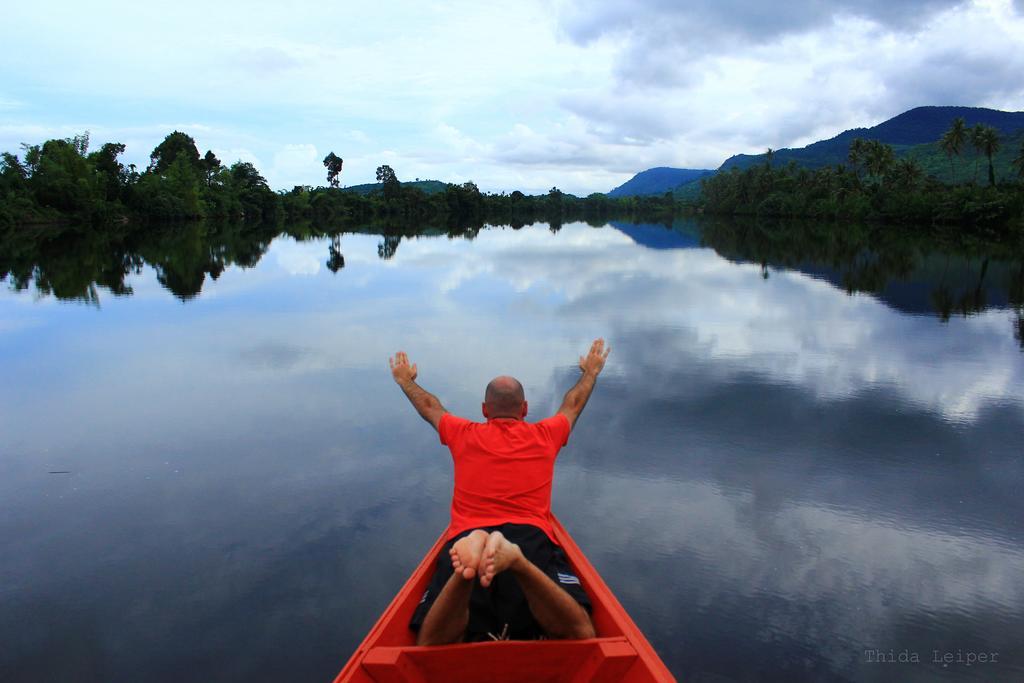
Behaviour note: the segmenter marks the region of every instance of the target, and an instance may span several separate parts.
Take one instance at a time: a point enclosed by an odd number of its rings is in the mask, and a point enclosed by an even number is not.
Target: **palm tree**
[[[983,152],[983,142],[984,128],[983,124],[978,123],[970,129],[969,137],[971,144],[975,151],[975,167],[972,182],[976,182],[976,178],[981,155]]]
[[[900,159],[896,164],[896,174],[901,184],[907,189],[912,189],[916,187],[924,174],[922,169],[915,159],[908,158]]]
[[[955,183],[955,169],[953,163],[953,156],[959,157],[967,136],[967,131],[965,122],[962,117],[957,117],[953,121],[950,129],[944,133],[940,141],[940,146],[947,155],[951,164],[951,183]]]
[[[877,140],[872,140],[866,144],[866,157],[865,164],[869,173],[875,177],[881,185],[885,175],[892,166],[895,160],[894,152],[892,147]]]
[[[992,157],[1000,150],[1000,139],[998,130],[991,126],[982,126],[979,137],[981,151],[985,154],[988,160],[988,174],[990,187],[995,185],[995,178]]]
[[[849,147],[848,160],[859,180],[860,167],[866,159],[867,149],[868,146],[866,141],[860,138],[856,138],[851,143]]]
[[[1022,140],[1020,148],[1017,157],[1011,162],[1012,166],[1016,169],[1019,177],[1024,178],[1024,140]]]

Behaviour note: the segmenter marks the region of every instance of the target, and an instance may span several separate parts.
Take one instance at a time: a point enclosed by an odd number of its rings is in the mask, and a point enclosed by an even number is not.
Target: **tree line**
[[[174,130],[152,151],[148,167],[140,171],[134,164],[124,165],[119,159],[126,146],[120,143],[107,143],[90,153],[88,133],[65,139],[51,139],[40,145],[23,145],[22,158],[7,151],[0,156],[0,225],[55,222],[102,223],[132,217],[157,220],[190,219],[216,216],[261,219],[273,217],[280,211],[280,202],[252,163],[239,161],[227,167],[209,150],[201,157],[194,140],[184,133]]]
[[[105,224],[132,219],[150,222],[204,219],[225,219],[264,222],[307,219],[359,223],[376,220],[422,222],[434,224],[470,225],[491,222],[522,225],[542,220],[556,223],[605,217],[669,218],[680,210],[672,196],[611,199],[598,192],[582,199],[553,188],[546,195],[526,195],[521,192],[485,194],[472,182],[445,185],[443,192],[429,193],[401,182],[393,168],[383,164],[375,170],[380,189],[367,195],[339,188],[344,160],[332,151],[324,158],[327,186],[298,186],[274,193],[253,163],[239,161],[227,166],[210,150],[201,156],[192,136],[175,130],[153,149],[148,166],[142,170],[120,161],[126,145],[109,142],[90,152],[88,133],[65,139],[51,139],[40,145],[23,145],[21,156],[6,151],[0,157],[0,228],[45,223]]]
[[[876,140],[855,139],[850,145],[846,163],[827,166],[813,170],[797,166],[793,161],[781,168],[773,165],[773,152],[769,148],[763,164],[740,171],[735,168],[702,180],[701,210],[710,214],[873,220],[969,228],[991,237],[1000,238],[1024,233],[1024,140],[1011,164],[1015,177],[997,180],[992,158],[1001,148],[1002,138],[996,129],[981,124],[968,129],[962,118],[956,118],[937,144],[948,157],[951,168],[949,183],[925,172],[920,162],[912,156],[899,157],[892,146]],[[982,185],[974,180],[956,182],[956,166],[969,145],[975,148],[975,165],[985,156],[988,163],[988,182]]]
[[[324,159],[326,186],[295,186],[291,190],[274,192],[254,164],[239,161],[227,166],[210,150],[201,156],[192,136],[175,130],[151,151],[149,165],[142,170],[120,161],[125,145],[109,142],[90,152],[88,133],[66,139],[51,139],[40,145],[23,145],[21,156],[7,152],[0,154],[0,228],[12,229],[34,223],[107,225],[128,220],[151,222],[203,219],[220,219],[275,223],[308,219],[329,224],[402,223],[466,227],[487,223],[519,226],[541,221],[557,226],[568,221],[599,221],[617,218],[659,223],[696,211],[711,214],[850,219],[967,227],[997,240],[1024,232],[1024,140],[1011,164],[1017,177],[997,179],[992,159],[1004,142],[996,129],[981,125],[969,127],[958,117],[937,143],[950,164],[949,183],[926,171],[914,156],[899,157],[894,147],[876,140],[856,139],[850,146],[846,162],[813,170],[790,164],[778,168],[769,149],[763,165],[715,174],[701,181],[701,196],[696,202],[665,195],[612,198],[599,192],[579,198],[553,187],[546,194],[482,193],[473,181],[444,185],[440,192],[426,192],[413,184],[401,183],[395,170],[386,164],[376,168],[377,190],[364,194],[339,187],[344,160],[332,151]],[[969,146],[974,148],[975,174],[967,181],[955,182]],[[987,159],[988,184],[975,181],[982,156]]]

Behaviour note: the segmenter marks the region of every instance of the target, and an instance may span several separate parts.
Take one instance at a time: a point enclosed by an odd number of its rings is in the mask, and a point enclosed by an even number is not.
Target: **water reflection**
[[[743,231],[754,228],[566,224],[554,233],[546,226],[418,235],[395,230],[333,235],[214,241],[211,228],[182,227],[145,246],[128,244],[102,267],[133,296],[104,299],[104,310],[57,306],[13,292],[0,296],[0,380],[17,397],[0,412],[0,604],[0,679],[14,681],[70,676],[79,680],[329,680],[444,525],[451,482],[446,452],[396,391],[386,371],[386,352],[405,347],[420,365],[421,379],[452,410],[474,418],[486,380],[503,371],[521,377],[535,417],[553,410],[574,377],[573,360],[589,339],[606,333],[615,351],[556,471],[555,509],[675,672],[685,680],[996,680],[1021,677],[1024,600],[1018,579],[1024,548],[1020,435],[1024,429],[1024,355],[1006,326],[1020,311],[1019,263],[1000,257],[909,250],[877,255],[830,250],[824,242],[783,258]],[[956,298],[983,285],[985,306],[939,325],[928,298],[940,281]],[[928,664],[932,649],[1001,651],[999,666],[945,669]],[[895,669],[864,661],[864,648],[920,650],[922,665]],[[62,281],[105,287],[88,267]],[[58,281],[53,259],[33,261],[46,282]],[[870,293],[844,285],[872,282]]]
[[[1014,308],[1013,330],[1016,338],[1024,319],[1024,263],[1013,249],[999,244],[937,244],[934,239],[866,229],[862,226],[835,226],[807,223],[764,224],[742,220],[676,220],[672,225],[615,223],[610,225],[642,247],[656,249],[687,249],[709,246],[730,261],[760,264],[762,279],[769,279],[771,269],[795,270],[827,281],[851,294],[868,293],[905,312],[934,314],[945,323],[954,314],[966,316],[992,308]],[[227,267],[254,268],[278,234],[302,240],[328,239],[325,265],[336,274],[346,265],[340,242],[343,232],[304,224],[290,226],[282,232],[274,226],[221,223],[165,226],[120,226],[74,230],[51,228],[13,230],[0,245],[0,275],[17,291],[34,287],[38,295],[99,305],[101,286],[117,297],[134,293],[126,279],[151,265],[159,283],[183,301],[199,295],[208,275],[214,282]],[[483,226],[436,228],[368,224],[352,234],[378,234],[377,253],[382,260],[392,260],[404,238],[444,235],[472,240]],[[562,225],[552,224],[549,230],[556,235]]]

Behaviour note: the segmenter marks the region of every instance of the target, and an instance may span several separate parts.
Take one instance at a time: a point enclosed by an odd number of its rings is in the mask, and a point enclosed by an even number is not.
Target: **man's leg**
[[[435,645],[455,643],[463,640],[469,617],[469,603],[474,584],[473,580],[488,536],[486,531],[476,530],[455,542],[450,551],[454,571],[428,612],[420,628],[417,639],[417,645]]]
[[[487,537],[481,562],[480,583],[485,587],[489,586],[495,575],[507,570],[515,576],[527,600],[531,613],[549,637],[560,639],[574,639],[591,638],[595,636],[595,631],[587,611],[548,576],[524,556],[518,545],[508,541],[500,531],[494,531]]]

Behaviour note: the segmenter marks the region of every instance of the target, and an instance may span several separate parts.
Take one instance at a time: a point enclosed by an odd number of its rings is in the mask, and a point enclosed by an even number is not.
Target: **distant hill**
[[[846,162],[850,143],[857,138],[876,140],[892,145],[899,156],[903,156],[911,147],[935,143],[950,126],[954,118],[963,117],[968,127],[979,123],[995,127],[1005,136],[1011,136],[1024,129],[1024,112],[1011,112],[982,108],[950,106],[927,106],[912,109],[873,127],[847,130],[832,138],[814,143],[802,148],[787,148],[774,151],[773,165],[784,165],[792,161],[803,167],[814,168]],[[724,162],[719,170],[728,170],[734,167],[742,169],[764,162],[765,154],[752,155],[740,154],[731,157]],[[962,158],[972,158],[973,152],[969,146],[962,154]],[[947,169],[946,178],[950,175]]]
[[[652,195],[658,195],[674,190],[681,185],[686,184],[712,173],[714,171],[699,169],[684,169],[665,167],[656,167],[638,173],[628,181],[607,193],[607,196],[614,198],[618,197]]]
[[[421,181],[402,182],[401,186],[416,188],[429,195],[445,191],[447,184],[443,182],[435,180],[423,180]],[[381,191],[383,186],[382,183],[368,183],[341,188],[346,192],[353,192],[365,195],[377,191]]]

